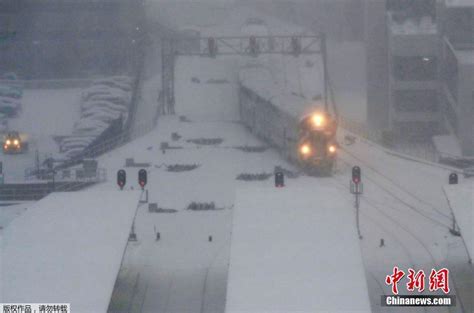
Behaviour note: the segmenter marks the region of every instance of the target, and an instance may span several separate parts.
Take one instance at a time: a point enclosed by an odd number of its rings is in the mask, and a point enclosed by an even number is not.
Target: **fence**
[[[47,182],[37,183],[15,184],[0,184],[0,201],[37,201],[53,192],[57,192],[78,191],[93,185],[97,183],[97,181],[85,181],[65,182],[61,181],[59,182]]]
[[[51,79],[52,80],[16,80],[13,82],[17,83],[25,88],[34,89],[46,89],[67,88],[80,88],[89,86],[91,83],[91,79],[59,79],[55,80]],[[13,80],[0,80],[0,84],[11,84]]]

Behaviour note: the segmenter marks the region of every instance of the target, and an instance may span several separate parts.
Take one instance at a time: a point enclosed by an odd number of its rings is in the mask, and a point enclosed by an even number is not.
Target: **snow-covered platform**
[[[459,185],[450,185],[443,187],[447,196],[457,223],[459,227],[467,249],[471,259],[474,259],[474,233],[473,229],[474,221],[474,209],[473,202],[474,192],[472,184],[463,184]]]
[[[3,230],[1,246],[0,289],[0,302],[9,303],[70,303],[74,313],[106,312],[121,263],[139,198],[139,192],[99,191],[83,191],[71,193],[54,193],[36,203]]]
[[[370,312],[370,307],[367,285],[358,236],[355,225],[355,215],[351,203],[344,199],[337,190],[322,183],[305,187],[265,188],[246,189],[238,192],[234,212],[226,306],[226,313],[249,312]]]

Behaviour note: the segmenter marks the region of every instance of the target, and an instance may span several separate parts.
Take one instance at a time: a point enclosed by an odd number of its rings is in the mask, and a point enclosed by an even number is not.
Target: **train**
[[[270,71],[265,70],[265,67],[241,68],[240,73],[239,109],[241,121],[248,129],[277,150],[292,163],[298,165],[302,170],[310,175],[325,176],[332,175],[336,163],[339,145],[336,140],[337,126],[337,119],[328,112],[324,107],[321,96],[308,100],[298,95],[282,92],[273,82],[273,78]]]
[[[239,107],[241,121],[250,131],[275,148],[287,159],[301,168],[310,175],[331,176],[335,167],[339,147],[336,140],[337,124],[337,111],[333,102],[334,116],[330,114],[328,107],[329,102],[326,60],[326,50],[323,36],[319,37],[320,50],[312,56],[299,57],[293,54],[275,53],[275,39],[280,38],[279,45],[285,46],[284,38],[306,33],[297,26],[291,26],[292,33],[285,36],[274,36],[264,19],[257,17],[247,20],[241,29],[242,35],[249,38],[250,49],[253,38],[255,47],[248,52],[248,56],[242,58],[239,69]]]
[[[27,151],[28,147],[28,143],[18,132],[14,131],[9,131],[5,136],[3,142],[3,153],[6,154],[14,154],[23,153]]]

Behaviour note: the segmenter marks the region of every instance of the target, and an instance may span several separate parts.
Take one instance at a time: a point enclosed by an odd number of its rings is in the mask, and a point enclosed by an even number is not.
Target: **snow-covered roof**
[[[0,302],[9,303],[71,303],[72,312],[83,313],[106,313],[128,238],[139,197],[138,192],[100,191],[83,191],[71,193],[54,193],[34,204],[20,216],[11,222],[3,231],[2,262],[0,277]]]
[[[474,0],[446,0],[445,3],[447,7],[474,7]]]
[[[465,242],[471,258],[474,258],[474,233],[473,229],[474,221],[474,209],[473,200],[474,194],[473,185],[468,183],[469,184],[449,185],[444,187],[445,192],[449,200],[450,206],[452,209],[457,223],[460,229],[463,238]]]
[[[277,312],[367,312],[371,311],[359,240],[355,225],[355,216],[352,204],[340,196],[340,191],[325,184],[313,181],[307,188],[259,188],[238,190],[234,211],[226,306],[226,313]]]

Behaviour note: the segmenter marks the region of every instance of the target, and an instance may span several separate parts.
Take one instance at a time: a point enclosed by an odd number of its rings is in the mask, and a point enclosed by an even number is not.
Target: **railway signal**
[[[355,184],[359,184],[361,181],[361,170],[359,166],[354,166],[352,169],[352,180]]]
[[[361,234],[360,227],[360,216],[359,211],[360,201],[360,197],[363,193],[363,185],[361,181],[361,170],[359,166],[354,166],[352,169],[352,179],[350,182],[350,191],[355,197],[355,201],[354,205],[356,209],[356,224],[360,240],[361,239],[363,238]]]
[[[217,45],[216,41],[214,37],[209,37],[208,40],[208,48],[209,56],[213,58],[215,58],[217,54]]]
[[[117,172],[117,183],[122,191],[126,183],[126,174],[125,170],[122,169]]]
[[[458,175],[455,173],[451,173],[449,176],[449,183],[450,185],[457,184],[458,184]]]
[[[144,169],[140,169],[138,173],[138,179],[139,185],[140,185],[143,190],[144,188],[147,183],[147,171]]]
[[[276,172],[275,173],[275,187],[280,188],[280,187],[284,187],[284,176],[283,172],[279,171],[278,171]]]

